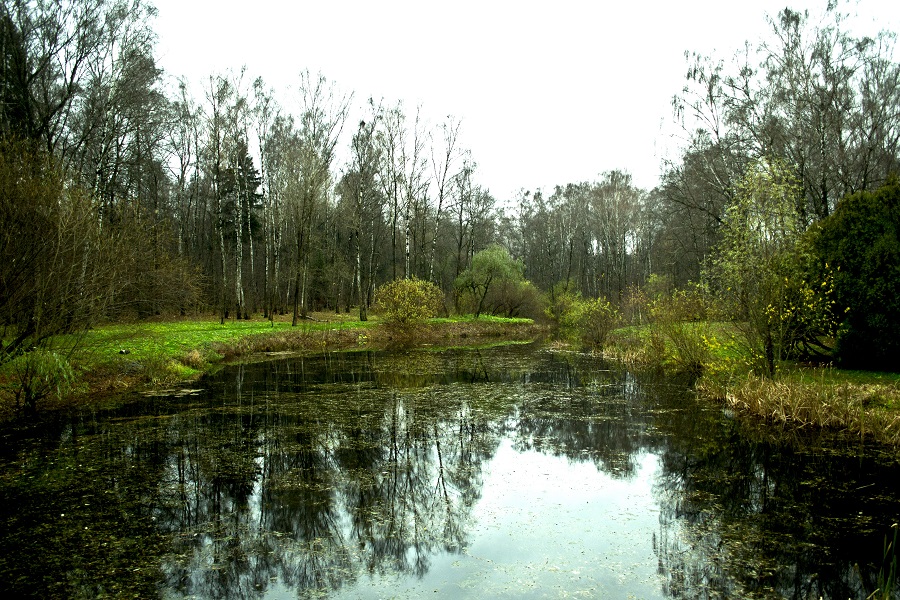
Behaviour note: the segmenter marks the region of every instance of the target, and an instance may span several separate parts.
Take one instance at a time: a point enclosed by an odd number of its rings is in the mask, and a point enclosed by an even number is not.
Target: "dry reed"
[[[792,380],[773,380],[750,374],[727,389],[722,395],[722,387],[701,382],[697,390],[703,395],[722,398],[729,407],[737,412],[758,416],[770,422],[787,424],[796,427],[813,426],[832,429],[844,429],[891,445],[900,445],[900,414],[888,407],[900,405],[900,390],[895,385],[878,384],[833,383],[826,381],[803,382]]]

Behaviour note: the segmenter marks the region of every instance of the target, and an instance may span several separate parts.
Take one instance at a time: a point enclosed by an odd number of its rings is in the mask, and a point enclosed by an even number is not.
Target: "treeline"
[[[213,75],[203,82],[182,82],[173,90],[154,59],[153,6],[142,0],[0,0],[0,184],[2,361],[10,360],[48,336],[112,319],[213,310],[222,319],[291,314],[295,323],[311,310],[357,310],[364,320],[379,285],[412,276],[435,283],[446,294],[448,310],[461,309],[459,293],[478,253],[499,243],[539,293],[559,291],[619,303],[654,276],[678,287],[702,280],[748,172],[763,160],[777,159],[792,168],[801,190],[793,203],[803,229],[831,215],[841,197],[883,185],[900,160],[900,72],[892,57],[892,34],[856,38],[846,30],[840,10],[831,4],[820,19],[786,9],[771,20],[771,33],[757,46],[748,46],[735,63],[692,55],[684,91],[673,102],[686,130],[684,154],[667,166],[658,189],[639,190],[627,172],[612,169],[595,180],[558,186],[551,193],[522,191],[509,208],[479,184],[474,152],[462,146],[459,119],[427,124],[417,109],[369,99],[357,122],[353,96],[321,76],[301,72],[294,100],[282,104],[276,91],[244,71]],[[540,302],[512,303],[490,302],[508,312],[541,312]]]

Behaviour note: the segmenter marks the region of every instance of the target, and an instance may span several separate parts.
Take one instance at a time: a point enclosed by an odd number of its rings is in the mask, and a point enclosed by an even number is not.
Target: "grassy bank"
[[[797,428],[816,427],[843,430],[900,448],[900,374],[842,370],[828,364],[815,365],[792,362],[782,363],[774,380],[755,374],[750,353],[741,343],[739,334],[726,323],[694,322],[690,323],[668,323],[619,329],[614,332],[605,351],[606,356],[626,363],[634,368],[689,372],[697,376],[695,387],[700,396],[722,403],[736,413],[777,425]]]
[[[535,339],[543,330],[528,319],[507,319],[483,316],[478,319],[467,317],[433,319],[425,323],[400,328],[380,322],[377,317],[365,322],[332,313],[317,313],[293,328],[289,317],[229,321],[222,325],[215,317],[105,325],[78,336],[62,336],[51,341],[49,350],[67,358],[74,374],[66,394],[51,393],[40,400],[39,409],[48,409],[71,403],[83,403],[129,390],[166,387],[195,378],[224,362],[243,359],[253,355],[285,353],[317,353],[338,350],[361,349],[385,349],[408,345],[439,346],[474,345],[501,340]],[[8,418],[18,412],[14,396],[17,383],[15,374],[10,371],[0,375],[0,418]]]

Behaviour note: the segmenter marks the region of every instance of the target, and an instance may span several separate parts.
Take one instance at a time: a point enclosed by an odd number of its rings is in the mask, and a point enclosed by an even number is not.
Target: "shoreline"
[[[96,336],[116,330],[115,334],[101,343],[94,340],[82,356],[75,361],[79,375],[74,389],[61,397],[46,397],[39,402],[36,413],[41,413],[102,405],[130,394],[151,393],[196,380],[220,366],[260,357],[270,360],[289,355],[312,355],[324,352],[359,351],[375,351],[423,347],[465,347],[497,342],[533,341],[547,334],[549,328],[528,319],[433,319],[429,322],[401,327],[373,320],[362,324],[339,317],[305,321],[300,327],[289,327],[284,323],[272,323],[272,330],[265,330],[270,321],[239,322],[223,325],[202,319],[110,326],[98,329]],[[208,328],[218,334],[217,338],[192,343],[184,341],[191,336],[173,331],[180,324],[195,325],[197,329]],[[14,405],[7,392],[0,403],[0,424],[22,418],[23,409]],[[245,334],[235,330],[240,326],[251,328],[254,324],[258,326]],[[138,351],[137,347],[153,341],[151,348]],[[134,328],[128,335],[117,332]],[[116,350],[116,343],[123,348]]]
[[[712,337],[702,340],[707,351],[698,353],[702,361],[678,361],[678,351],[653,347],[645,340],[637,341],[633,335],[621,335],[620,339],[607,346],[602,353],[605,358],[619,362],[629,369],[691,374],[693,381],[691,387],[700,399],[723,407],[738,416],[768,427],[796,431],[812,428],[848,433],[863,440],[872,440],[900,452],[900,374],[839,369],[828,364],[812,366],[786,360],[772,379],[755,374],[719,340]]]
[[[135,394],[160,392],[196,380],[220,366],[248,360],[272,360],[282,356],[319,354],[324,352],[377,351],[412,348],[451,348],[510,342],[531,342],[548,336],[551,327],[525,319],[433,319],[429,322],[401,327],[374,320],[363,323],[332,315],[317,315],[324,318],[304,322],[300,327],[290,327],[286,321],[231,322],[223,326],[204,318],[99,327],[94,337],[113,332],[108,339],[87,349],[78,366],[76,388],[61,398],[48,397],[41,400],[35,413],[99,406]],[[713,362],[706,364],[692,386],[697,396],[766,426],[799,430],[811,427],[843,431],[900,449],[900,375],[843,371],[829,367],[806,368],[797,366],[772,381],[749,373],[730,372],[724,378]],[[647,360],[647,354],[611,344],[600,355],[634,370],[679,371],[671,365]],[[8,386],[0,404],[0,424],[23,418],[24,410],[12,404]],[[140,345],[152,342],[152,346],[138,351]],[[134,350],[115,350],[117,344]]]

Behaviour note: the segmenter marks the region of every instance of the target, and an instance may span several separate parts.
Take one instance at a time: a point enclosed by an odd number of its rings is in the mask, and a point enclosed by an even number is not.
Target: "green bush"
[[[697,375],[701,374],[712,357],[709,345],[710,334],[708,321],[704,320],[707,313],[707,305],[702,287],[694,286],[684,290],[675,290],[668,295],[660,294],[649,305],[651,345],[656,349],[656,358],[680,371]]]
[[[560,328],[564,328],[568,326],[565,315],[571,311],[574,303],[581,301],[581,296],[580,292],[572,291],[576,288],[570,280],[569,282],[560,282],[553,286],[549,293],[549,302],[544,312],[546,316],[557,324]]]
[[[464,311],[470,308],[476,318],[485,310],[494,314],[517,315],[519,307],[533,296],[530,289],[524,286],[523,264],[512,257],[507,249],[497,244],[493,244],[487,248],[476,253],[469,268],[459,275],[455,282],[458,302],[457,308]]]
[[[572,319],[583,344],[599,347],[603,346],[609,334],[615,327],[618,321],[618,313],[609,302],[602,298],[577,301],[572,307]]]
[[[493,286],[485,297],[484,306],[484,311],[492,315],[502,316],[511,318],[516,317],[539,318],[543,313],[545,303],[541,293],[529,280],[504,280]],[[474,313],[474,305],[470,311]]]
[[[75,372],[68,360],[58,353],[42,349],[37,349],[20,355],[4,366],[10,376],[10,380],[6,387],[13,397],[17,409],[23,409],[27,412],[34,412],[39,401],[45,398],[61,398],[72,390],[75,379]]]
[[[842,199],[833,214],[822,221],[815,235],[813,245],[818,261],[819,279],[824,283],[829,275],[833,276],[834,317],[839,323],[836,345],[836,356],[841,366],[865,368],[872,370],[900,370],[900,276],[900,180],[893,176],[884,186],[874,192],[862,191]]]
[[[604,345],[610,332],[614,329],[619,320],[619,315],[615,308],[604,298],[588,299],[582,298],[580,293],[568,291],[568,286],[554,290],[555,301],[546,310],[547,316],[556,322],[564,335],[577,339],[586,346],[600,347]]]
[[[443,295],[440,289],[433,283],[412,277],[408,279],[398,279],[381,286],[375,291],[375,306],[386,323],[398,325],[408,325],[424,321],[438,315],[443,305]]]

